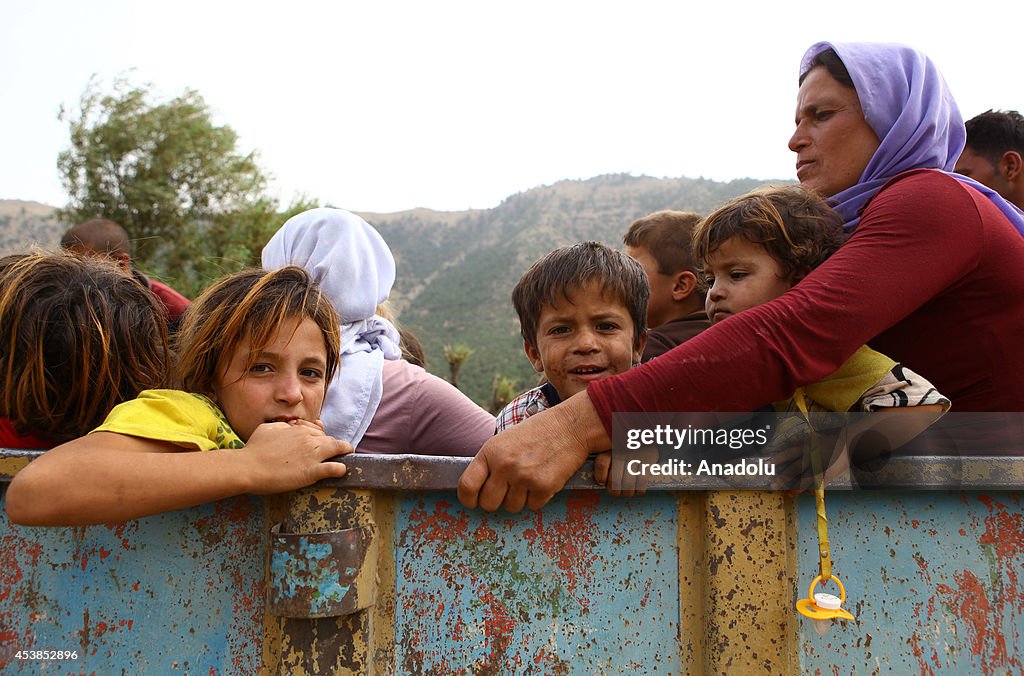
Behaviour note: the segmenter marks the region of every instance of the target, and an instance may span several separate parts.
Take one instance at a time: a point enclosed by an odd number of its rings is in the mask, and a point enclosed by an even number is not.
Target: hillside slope
[[[515,379],[520,390],[535,385],[536,376],[522,352],[518,321],[510,302],[511,289],[531,263],[555,247],[593,238],[619,249],[624,231],[633,220],[654,211],[671,208],[706,213],[725,201],[765,183],[747,178],[724,183],[701,179],[665,179],[610,174],[586,180],[568,180],[514,194],[492,209],[444,213],[423,209],[388,214],[368,213],[360,214],[379,229],[391,247],[398,264],[398,277],[392,299],[401,323],[416,332],[426,347],[430,371],[443,376],[449,374],[442,347],[463,342],[475,351],[460,374],[462,388],[481,404],[489,400],[493,378],[499,373]],[[36,203],[0,199],[0,255],[27,249],[33,243],[55,247],[63,228],[53,217],[53,208]]]
[[[442,348],[447,343],[465,343],[475,351],[460,375],[463,389],[481,403],[489,398],[492,380],[497,372],[516,379],[521,390],[533,385],[537,379],[523,353],[518,322],[510,300],[512,288],[529,265],[555,247],[593,238],[619,249],[624,231],[633,220],[649,213],[668,208],[706,213],[725,201],[765,183],[748,179],[722,183],[700,179],[662,179],[612,174],[583,181],[564,181],[511,196],[494,209],[456,214],[421,211],[395,214],[363,214],[384,235],[399,261],[394,300],[403,324],[416,331],[426,347],[431,370],[443,376],[447,371]]]

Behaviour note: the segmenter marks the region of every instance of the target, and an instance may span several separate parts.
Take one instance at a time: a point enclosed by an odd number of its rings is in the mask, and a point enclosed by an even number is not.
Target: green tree
[[[163,257],[155,263],[160,273],[172,277],[175,273],[175,265],[186,272],[178,274],[180,288],[188,289],[193,296],[212,281],[232,272],[261,264],[261,249],[282,224],[292,216],[320,205],[306,197],[300,197],[283,211],[277,211],[274,203],[265,199],[251,209],[216,216],[208,223],[189,226],[187,233],[181,240],[178,255],[174,257]]]
[[[499,373],[495,373],[492,385],[492,389],[490,403],[488,409],[491,413],[497,415],[517,394],[517,380],[509,378]]]
[[[276,201],[265,196],[267,178],[258,165],[254,152],[241,153],[236,132],[226,125],[214,125],[205,100],[194,89],[163,103],[153,101],[152,85],[133,85],[123,78],[114,81],[112,93],[103,93],[95,80],[89,81],[77,111],[62,110],[58,118],[69,123],[70,146],[58,156],[58,169],[71,199],[58,215],[64,222],[79,222],[98,215],[121,223],[134,241],[134,257],[143,269],[169,279],[184,292],[194,294],[213,278],[258,262],[259,249],[281,221]],[[297,211],[310,205],[302,199],[288,211]]]
[[[444,355],[450,370],[450,381],[457,389],[459,386],[459,374],[462,368],[471,356],[474,351],[465,344],[460,343],[453,346],[450,344],[444,346]]]

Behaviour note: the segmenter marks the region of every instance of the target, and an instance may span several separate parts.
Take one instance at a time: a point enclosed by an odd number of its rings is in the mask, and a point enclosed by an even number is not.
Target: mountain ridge
[[[520,392],[536,384],[537,377],[523,353],[518,321],[510,301],[511,290],[523,272],[537,259],[555,247],[585,240],[599,240],[614,248],[622,248],[622,236],[633,220],[660,209],[687,210],[705,214],[731,198],[766,184],[787,183],[746,178],[723,182],[700,178],[661,178],[610,173],[588,179],[567,179],[510,195],[494,208],[459,211],[438,211],[423,207],[392,213],[364,212],[358,213],[379,230],[393,251],[398,271],[391,302],[400,322],[419,336],[426,350],[429,370],[441,377],[449,374],[442,350],[446,344],[464,343],[475,351],[460,373],[460,387],[481,404],[489,401],[493,379],[499,374],[514,379]],[[26,249],[33,244],[54,248],[65,226],[55,221],[53,207],[25,201],[0,200],[0,255]]]

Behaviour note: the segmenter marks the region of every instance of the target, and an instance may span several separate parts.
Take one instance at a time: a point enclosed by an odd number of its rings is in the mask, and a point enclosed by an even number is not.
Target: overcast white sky
[[[785,146],[792,129],[798,60],[815,40],[901,41],[926,51],[943,70],[966,119],[991,107],[1024,110],[1021,50],[1024,2],[907,2],[903,0],[774,3],[703,0],[696,2],[462,2],[194,2],[0,0],[0,198],[34,200],[61,207],[66,199],[56,169],[56,154],[68,144],[67,126],[56,119],[61,104],[74,106],[94,73],[106,85],[130,69],[133,82],[152,82],[167,99],[191,86],[204,96],[219,123],[231,125],[241,136],[242,150],[258,150],[261,166],[273,176],[273,191],[286,203],[299,193],[351,210],[389,212],[421,206],[443,210],[492,207],[510,194],[563,179],[617,172],[656,176],[794,178],[794,157]]]

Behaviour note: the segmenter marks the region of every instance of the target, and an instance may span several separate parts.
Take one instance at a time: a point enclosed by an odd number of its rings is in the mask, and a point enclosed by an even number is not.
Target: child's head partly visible
[[[93,218],[73,226],[64,233],[60,242],[61,248],[76,254],[106,257],[116,261],[124,273],[128,274],[131,270],[131,240],[125,228],[116,222],[105,218]]]
[[[339,317],[304,269],[290,266],[270,272],[256,269],[237,273],[217,282],[201,294],[185,313],[176,342],[178,356],[177,385],[187,391],[207,395],[221,408],[233,430],[244,442],[264,422],[301,420],[318,421],[326,389],[338,365],[340,344]]]
[[[632,223],[623,238],[627,254],[641,264],[648,278],[650,289],[650,299],[647,318],[647,327],[654,328],[704,309],[705,299],[703,288],[698,279],[699,267],[691,251],[694,228],[701,219],[699,213],[665,210],[650,214]]]
[[[700,222],[694,233],[694,253],[703,265],[702,273],[707,290],[706,307],[710,320],[714,323],[745,310],[770,301],[787,291],[840,247],[844,238],[841,219],[817,194],[799,186],[783,186],[761,189],[733,199]]]
[[[103,422],[110,410],[121,402],[133,399],[143,390],[163,387],[170,366],[165,317],[154,296],[133,279],[124,275],[112,261],[70,254],[41,252],[0,258],[0,417],[8,418],[20,434],[32,434],[58,443],[83,436]]]
[[[627,370],[639,361],[646,338],[645,324],[649,291],[643,268],[629,257],[598,242],[586,242],[554,250],[532,265],[516,285],[512,294],[513,303],[520,320],[525,352],[536,370],[544,373],[563,399],[586,389],[587,384]]]

